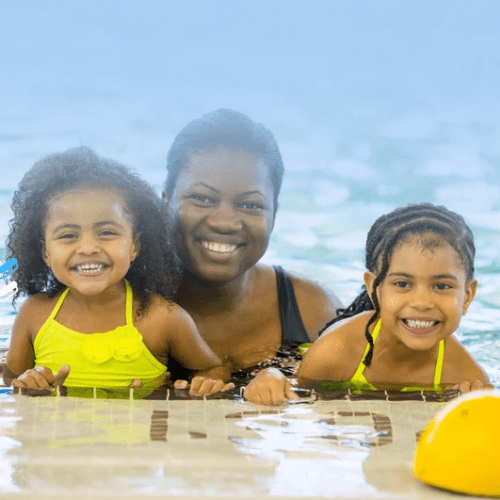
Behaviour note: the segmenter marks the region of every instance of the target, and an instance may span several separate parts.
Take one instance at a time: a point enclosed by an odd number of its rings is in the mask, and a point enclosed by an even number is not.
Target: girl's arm
[[[446,342],[445,353],[445,364],[443,376],[444,382],[451,380],[452,382],[446,385],[447,389],[457,390],[461,393],[465,393],[480,389],[490,389],[494,388],[485,372],[482,368],[474,359],[462,344],[453,336]]]
[[[43,300],[40,295],[36,295],[26,300],[17,314],[12,331],[10,345],[5,364],[3,366],[3,378],[6,385],[13,384],[15,388],[34,390],[26,392],[36,394],[40,391],[52,391],[56,385],[62,385],[69,374],[70,369],[69,365],[63,365],[57,374],[53,374],[49,368],[40,366],[34,368],[35,360],[33,344],[35,336],[32,332],[37,332],[47,313],[42,304]]]
[[[233,388],[233,384],[226,384],[231,376],[230,366],[226,363],[222,364],[220,360],[200,335],[193,320],[186,311],[177,305],[170,305],[171,312],[168,316],[168,326],[169,336],[168,349],[169,357],[175,358],[177,362],[189,370],[197,372],[191,383],[190,394],[197,396],[208,395]]]
[[[35,297],[31,297],[23,303],[17,315],[12,329],[10,345],[5,363],[3,367],[3,377],[6,385],[10,385],[12,381],[34,366],[34,353],[31,330],[32,318],[37,309]]]
[[[366,342],[364,338],[364,330],[367,320],[372,312],[359,314],[336,324],[331,327],[315,341],[305,354],[298,370],[298,383],[300,387],[319,389],[323,381],[346,381],[351,378],[362,355]]]

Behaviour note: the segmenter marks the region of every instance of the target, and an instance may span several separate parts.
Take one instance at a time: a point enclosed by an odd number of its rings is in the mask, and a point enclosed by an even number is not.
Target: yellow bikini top
[[[145,345],[141,334],[133,324],[133,293],[130,284],[125,280],[126,287],[125,324],[110,331],[99,333],[84,333],[73,330],[59,323],[55,318],[60,309],[69,290],[67,287],[61,295],[48,319],[43,324],[34,341],[35,366],[48,366],[55,374],[63,364],[70,364],[71,371],[64,385],[86,387],[127,387],[133,379],[140,379],[144,385],[159,379],[168,369],[154,357]]]
[[[431,391],[442,392],[441,380],[444,360],[444,340],[440,340],[438,348],[438,353],[433,383],[433,387],[406,387],[400,390],[403,392],[424,391]],[[364,372],[366,366],[363,361],[369,350],[370,346],[368,343],[355,373],[347,383],[357,388],[364,390],[379,390],[365,379]],[[379,319],[376,324],[372,333],[373,341],[375,343],[381,328],[381,320]]]

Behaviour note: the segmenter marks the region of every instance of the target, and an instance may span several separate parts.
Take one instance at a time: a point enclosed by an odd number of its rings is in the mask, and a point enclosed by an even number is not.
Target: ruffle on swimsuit
[[[126,301],[125,308],[126,324],[109,331],[101,333],[84,333],[73,330],[59,323],[55,318],[70,288],[63,291],[48,319],[43,324],[34,341],[35,359],[35,366],[46,366],[56,373],[63,364],[70,364],[71,372],[65,382],[65,386],[94,387],[128,387],[133,379],[140,379],[144,385],[160,380],[168,368],[154,357],[143,342],[142,336],[133,323],[132,311],[133,295],[131,285],[126,280]]]

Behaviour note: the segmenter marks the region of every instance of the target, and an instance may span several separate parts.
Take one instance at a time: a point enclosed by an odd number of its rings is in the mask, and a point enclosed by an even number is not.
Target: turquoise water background
[[[457,335],[484,366],[495,384],[500,388],[500,119],[500,29],[500,1],[385,1],[193,1],[30,1],[0,3],[0,239],[5,240],[11,215],[9,206],[14,189],[26,170],[42,155],[80,145],[90,146],[100,154],[134,167],[160,191],[165,175],[166,154],[177,132],[189,121],[222,106],[237,109],[272,129],[281,148],[286,170],[275,229],[265,260],[307,274],[335,290],[346,305],[356,296],[362,283],[364,239],[376,217],[408,202],[425,201],[442,204],[464,215],[476,235],[478,294]],[[0,301],[0,324],[10,325],[14,318],[11,303]],[[0,337],[0,347],[8,346],[8,334]]]

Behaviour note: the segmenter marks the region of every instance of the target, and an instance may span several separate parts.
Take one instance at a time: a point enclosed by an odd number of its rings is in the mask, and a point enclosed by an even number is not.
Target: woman
[[[336,309],[342,306],[335,295],[309,279],[284,273],[281,269],[257,263],[267,249],[274,223],[283,173],[283,163],[274,137],[270,131],[236,111],[220,109],[188,124],[177,136],[168,154],[167,175],[163,199],[173,221],[176,252],[182,263],[183,276],[176,300],[193,318],[202,336],[231,372],[255,366],[272,358],[285,343],[313,341],[326,322],[336,315]],[[246,387],[243,397],[257,404],[279,404],[286,398],[297,398],[286,378],[277,369],[269,368],[261,371]]]

